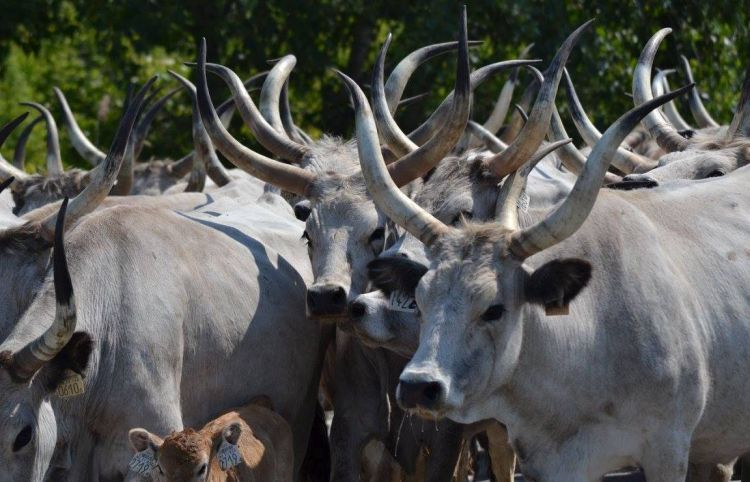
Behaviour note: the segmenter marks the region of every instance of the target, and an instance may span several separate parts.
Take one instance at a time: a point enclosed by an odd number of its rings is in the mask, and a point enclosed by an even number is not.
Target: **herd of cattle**
[[[639,467],[648,482],[725,481],[750,445],[750,169],[750,78],[746,78],[732,124],[718,125],[703,106],[686,59],[681,60],[690,85],[670,92],[665,69],[652,76],[654,58],[669,29],[658,31],[644,47],[633,74],[633,107],[602,134],[589,120],[564,66],[591,21],[570,34],[542,74],[529,59],[505,61],[470,70],[465,7],[460,14],[458,41],[426,46],[408,55],[385,77],[388,37],[374,66],[369,99],[352,79],[337,71],[354,105],[355,139],[311,138],[294,123],[289,107],[288,81],[297,59],[289,54],[267,73],[244,82],[229,68],[207,62],[205,40],[198,50],[196,84],[170,71],[193,100],[193,151],[178,160],[137,161],[151,124],[166,100],[150,93],[154,79],[129,96],[113,142],[106,154],[85,137],[59,88],[55,91],[72,144],[92,166],[90,170],[64,170],[55,118],[42,104],[27,103],[41,115],[25,126],[11,161],[0,159],[0,481],[228,480],[247,481],[511,481],[518,470],[529,481],[596,481],[614,470]],[[393,120],[411,74],[430,58],[457,50],[455,88],[425,123],[408,134]],[[493,74],[511,73],[486,123],[470,121],[473,91]],[[47,128],[47,175],[24,172],[25,142],[41,121]],[[556,94],[562,81],[575,125],[588,147],[579,149],[570,142],[556,107]],[[227,131],[235,108],[271,158],[245,147]],[[206,71],[221,77],[233,96],[215,109],[207,86]],[[686,93],[697,128],[681,116],[672,100]],[[0,144],[25,121],[26,113],[0,129]],[[513,108],[514,89],[528,71],[530,81]],[[258,107],[248,92],[262,84]],[[225,169],[216,151],[238,168]]]

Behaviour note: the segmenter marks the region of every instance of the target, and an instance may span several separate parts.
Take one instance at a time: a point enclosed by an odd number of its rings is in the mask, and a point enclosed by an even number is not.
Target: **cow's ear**
[[[130,444],[135,452],[142,452],[148,449],[157,452],[164,441],[159,437],[142,428],[136,428],[130,430],[128,434]]]
[[[581,291],[588,283],[591,277],[591,264],[585,260],[570,258],[571,259],[553,260],[543,265],[530,274],[525,283],[525,297],[527,302],[538,304],[550,308],[567,306]]]
[[[241,425],[237,422],[234,422],[224,428],[222,435],[225,441],[233,445],[237,445],[242,431]]]
[[[55,390],[63,379],[67,376],[67,371],[72,371],[83,377],[88,366],[93,348],[93,340],[89,334],[85,332],[75,332],[62,350],[53,359],[49,364],[50,370],[50,374],[47,380],[47,387],[51,390]]]
[[[382,257],[371,261],[368,265],[368,274],[369,278],[375,287],[381,290],[387,295],[394,291],[402,291],[413,296],[419,282],[424,275],[429,269],[422,264],[402,257]]]

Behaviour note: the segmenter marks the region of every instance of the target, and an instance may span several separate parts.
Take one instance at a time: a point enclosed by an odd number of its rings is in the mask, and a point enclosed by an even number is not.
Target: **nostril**
[[[405,409],[412,409],[419,407],[433,410],[438,408],[443,402],[445,391],[442,383],[435,381],[409,380],[401,380],[397,390],[397,399],[401,407]]]
[[[424,387],[423,392],[424,399],[430,403],[434,403],[440,399],[442,394],[442,387],[440,383],[436,382],[430,382]]]
[[[335,288],[333,293],[333,297],[336,301],[340,302],[343,298],[344,301],[347,297],[345,289],[342,287],[338,287],[336,288]]]
[[[355,301],[349,305],[349,314],[351,319],[356,320],[360,319],[364,317],[366,313],[366,307],[363,303]]]

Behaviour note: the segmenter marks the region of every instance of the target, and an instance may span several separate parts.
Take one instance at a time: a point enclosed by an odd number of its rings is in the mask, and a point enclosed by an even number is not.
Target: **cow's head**
[[[750,142],[744,138],[730,140],[708,139],[684,151],[668,153],[659,158],[659,166],[645,173],[625,176],[617,186],[626,188],[631,185],[654,186],[673,180],[683,179],[698,180],[722,176],[750,163]]]
[[[225,67],[205,63],[205,45],[201,46],[199,57],[198,102],[202,118],[208,132],[218,149],[235,164],[256,176],[305,199],[295,206],[295,214],[306,222],[306,233],[315,281],[308,289],[307,300],[308,314],[314,318],[346,319],[348,303],[367,288],[366,265],[382,251],[385,241],[385,218],[376,208],[368,193],[359,167],[354,143],[345,143],[328,138],[308,144],[295,141],[279,120],[275,122],[279,109],[279,96],[291,70],[293,57],[289,56],[279,61],[269,74],[261,94],[261,110],[257,109],[236,75]],[[416,146],[389,165],[389,174],[400,188],[428,172],[455,146],[462,134],[469,115],[470,95],[468,45],[464,14],[462,18],[455,94],[433,138],[420,147]],[[240,144],[221,126],[212,106],[205,80],[206,68],[218,74],[228,83],[233,92],[241,115],[263,146],[292,164],[283,164],[255,153]]]
[[[349,306],[349,315],[353,332],[367,345],[378,348],[385,348],[407,358],[411,357],[416,350],[418,344],[420,325],[414,294],[415,289],[422,276],[427,270],[425,265],[402,256],[385,256],[372,261],[368,266],[368,276],[377,290],[357,297]]]
[[[422,321],[419,348],[401,375],[397,398],[402,407],[433,416],[447,416],[458,421],[475,421],[487,415],[476,411],[514,372],[522,345],[523,326],[530,318],[541,316],[542,310],[561,311],[581,292],[591,277],[591,267],[586,261],[577,259],[552,259],[533,270],[525,263],[526,259],[567,238],[579,228],[592,208],[612,156],[622,140],[646,113],[689,89],[684,88],[636,107],[610,127],[593,150],[571,194],[541,222],[523,229],[518,224],[517,202],[538,145],[528,146],[529,138],[535,139],[539,119],[545,133],[551,116],[550,110],[566,58],[585,25],[568,38],[552,62],[524,130],[530,129],[534,135],[522,132],[514,143],[497,156],[521,167],[504,184],[498,201],[501,205],[497,223],[486,225],[469,223],[458,227],[448,226],[425,211],[397,190],[389,176],[377,145],[372,115],[363,93],[351,79],[345,79],[355,101],[359,154],[363,172],[374,201],[390,218],[427,245],[429,268],[416,285],[415,297]]]
[[[132,429],[129,433],[130,444],[136,452],[129,465],[129,471],[156,481],[175,482],[181,481],[196,482],[209,480],[209,475],[223,470],[215,455],[220,447],[231,446],[231,450],[239,452],[238,445],[241,432],[241,424],[233,423],[215,432],[197,431],[189,428],[172,434],[163,439],[141,428]],[[232,467],[226,466],[225,471]]]
[[[40,207],[60,200],[65,197],[72,198],[79,194],[89,182],[89,173],[77,169],[64,172],[61,176],[53,177],[34,175],[19,180],[11,186],[11,190],[15,205],[14,214],[21,216]]]
[[[366,265],[383,250],[385,243],[385,218],[377,209],[367,193],[360,172],[350,176],[322,175],[317,177],[310,200],[310,211],[307,217],[305,235],[313,268],[314,282],[307,290],[307,307],[309,316],[316,318],[340,318],[346,316],[346,307],[349,301],[365,290],[367,282],[366,275]],[[346,145],[348,159],[356,158],[353,145]]]

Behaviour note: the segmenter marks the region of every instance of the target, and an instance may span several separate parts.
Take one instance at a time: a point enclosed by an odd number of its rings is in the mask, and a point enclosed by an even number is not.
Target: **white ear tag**
[[[129,468],[131,471],[140,475],[148,475],[156,468],[157,464],[154,451],[150,448],[136,453],[132,458],[129,464]]]
[[[68,370],[65,377],[55,391],[55,395],[60,398],[69,398],[82,395],[85,391],[83,378],[78,373]]]
[[[528,211],[530,202],[530,198],[526,191],[527,190],[524,190],[519,197],[517,201],[517,209],[518,209],[522,212],[526,213]]]
[[[217,455],[221,469],[221,470],[225,471],[233,467],[238,465],[242,462],[241,455],[237,446],[230,443],[223,439],[218,450]]]
[[[418,311],[415,299],[403,291],[398,290],[391,292],[389,300],[389,309],[393,311],[408,312],[414,313]]]

